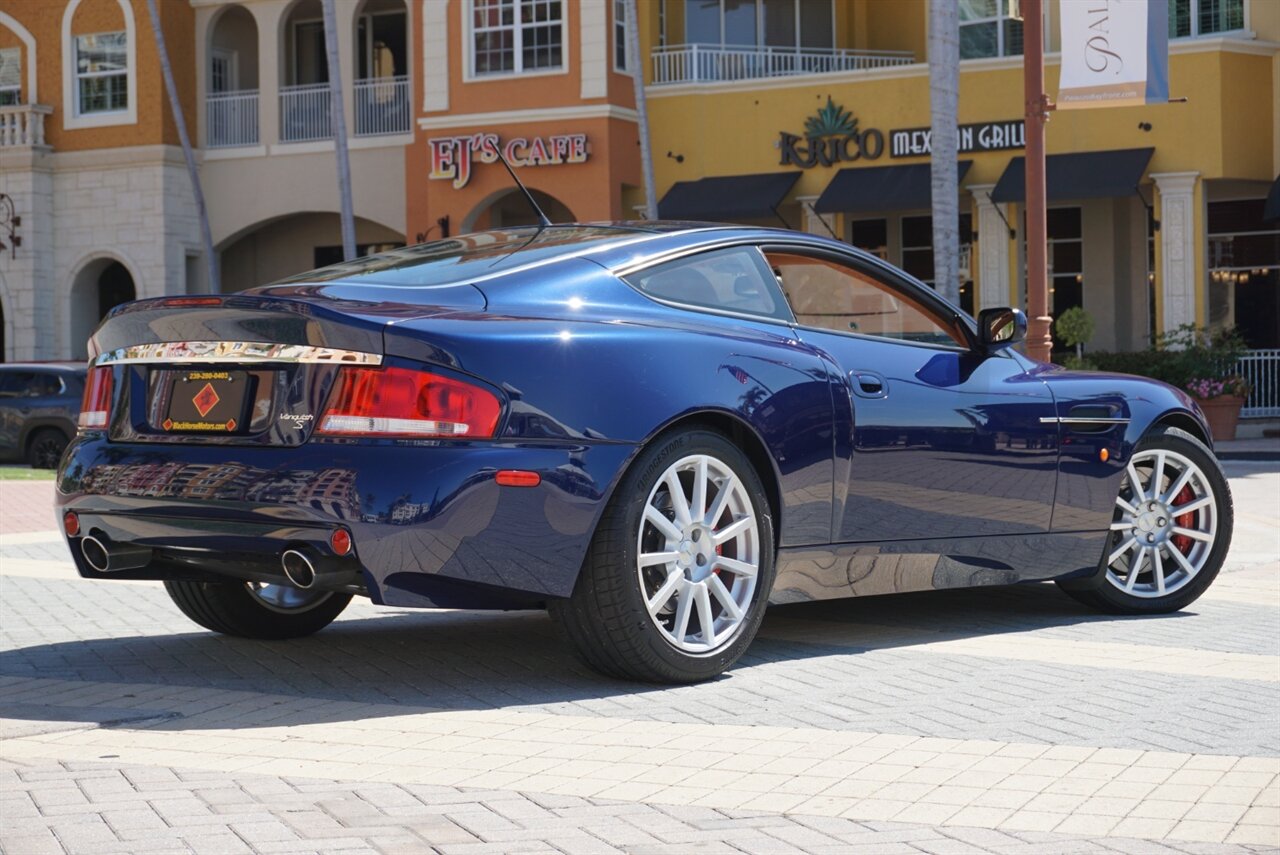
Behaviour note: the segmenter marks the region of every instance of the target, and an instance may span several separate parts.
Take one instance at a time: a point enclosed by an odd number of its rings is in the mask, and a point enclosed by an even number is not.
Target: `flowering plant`
[[[1187,383],[1185,388],[1196,398],[1202,400],[1207,400],[1225,396],[1248,397],[1250,390],[1250,385],[1244,378],[1235,376],[1220,378],[1196,378]]]

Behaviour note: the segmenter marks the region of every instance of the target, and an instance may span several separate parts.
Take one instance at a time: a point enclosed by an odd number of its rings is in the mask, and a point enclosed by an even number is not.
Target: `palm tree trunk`
[[[647,112],[647,101],[644,83],[644,64],[640,50],[639,19],[636,0],[624,0],[626,20],[626,49],[628,67],[631,72],[637,113],[642,175],[645,197],[645,218],[651,220],[657,219],[658,215],[650,133]]]
[[[958,6],[955,0],[929,0],[928,58],[930,77],[932,221],[935,289],[953,303],[959,303],[958,258],[959,254],[958,165],[958,105],[959,53]]]
[[[344,261],[350,261],[356,257],[356,248],[351,180],[341,72],[337,38],[335,5],[333,0],[322,0],[328,73],[331,98],[331,122],[335,146],[341,209],[340,222]]]
[[[164,34],[155,0],[148,0],[148,11],[157,47],[166,91],[182,148],[195,202],[207,264],[208,276],[208,292],[215,293],[221,292],[219,260],[213,244],[210,225],[198,170],[183,111],[173,75]]]

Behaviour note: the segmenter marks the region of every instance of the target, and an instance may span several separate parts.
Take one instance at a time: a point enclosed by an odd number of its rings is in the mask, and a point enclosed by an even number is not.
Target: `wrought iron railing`
[[[694,82],[715,82],[871,69],[907,65],[915,62],[914,53],[907,51],[868,51],[844,49],[721,46],[717,45],[688,44],[654,48],[652,55],[654,85]]]
[[[280,138],[282,142],[299,142],[330,139],[332,135],[330,88],[328,83],[283,86],[280,90]]]
[[[359,79],[354,82],[355,124],[355,133],[359,136],[409,133],[410,129],[409,81],[407,76]]]
[[[240,90],[231,92],[209,93],[206,97],[206,129],[207,147],[212,148],[251,146],[259,144],[259,94],[257,90]]]
[[[1280,417],[1280,348],[1249,350],[1239,363],[1240,374],[1251,384],[1251,391],[1241,412],[1241,417]]]

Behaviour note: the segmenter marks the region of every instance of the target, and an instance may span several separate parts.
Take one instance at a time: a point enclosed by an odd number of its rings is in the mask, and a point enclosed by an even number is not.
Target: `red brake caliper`
[[[1174,534],[1171,539],[1173,545],[1184,555],[1188,555],[1192,549],[1193,541],[1189,536]],[[1189,486],[1184,486],[1172,503],[1174,511],[1178,507],[1189,502],[1194,498],[1194,494]],[[1174,523],[1177,527],[1186,528],[1192,527],[1194,523],[1194,512],[1174,516]]]

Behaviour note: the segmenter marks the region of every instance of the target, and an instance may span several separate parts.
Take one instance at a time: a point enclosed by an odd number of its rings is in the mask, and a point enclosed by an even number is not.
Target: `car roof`
[[[665,255],[669,252],[725,240],[775,238],[829,244],[848,250],[848,246],[803,232],[725,224],[682,221],[640,221],[560,224],[543,227],[533,226],[489,230],[397,249],[303,273],[253,290],[260,293],[275,287],[335,281],[411,287],[435,287],[502,278],[506,275],[585,256],[607,268]]]

